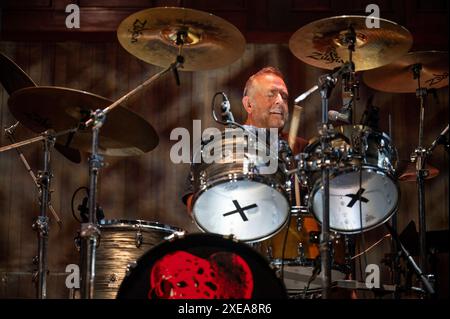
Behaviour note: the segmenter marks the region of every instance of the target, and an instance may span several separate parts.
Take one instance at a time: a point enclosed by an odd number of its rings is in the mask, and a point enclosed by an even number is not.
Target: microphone
[[[224,92],[221,92],[222,98],[223,96],[223,101],[221,104],[221,113],[222,121],[229,123],[230,122],[234,122],[234,118],[232,113],[231,110],[231,106],[228,98]]]
[[[427,152],[430,154],[436,147],[437,145],[442,144],[445,146],[446,150],[448,149],[448,141],[446,135],[449,129],[449,124],[447,124],[447,125],[444,129],[439,135],[432,143],[430,147]]]
[[[332,121],[340,121],[345,122],[349,124],[350,122],[349,117],[350,117],[348,113],[344,114],[333,110],[330,110],[328,113],[329,119]]]

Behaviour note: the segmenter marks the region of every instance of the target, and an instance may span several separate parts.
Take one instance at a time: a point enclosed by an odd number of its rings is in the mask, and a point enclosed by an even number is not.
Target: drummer
[[[288,134],[282,131],[289,119],[288,98],[289,94],[282,73],[275,67],[269,66],[261,69],[250,77],[247,81],[243,93],[242,104],[247,113],[247,117],[245,125],[253,126],[259,128],[276,128],[279,132],[279,138],[287,141]],[[193,187],[188,178],[185,192],[182,198],[187,207],[189,215],[192,210]],[[308,143],[308,141],[297,136],[293,151],[294,155],[300,153]]]

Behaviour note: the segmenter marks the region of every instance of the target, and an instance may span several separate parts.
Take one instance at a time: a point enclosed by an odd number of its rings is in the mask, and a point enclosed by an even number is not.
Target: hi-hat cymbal
[[[78,127],[80,123],[88,120],[91,110],[102,109],[112,104],[112,101],[97,95],[83,91],[59,87],[43,87],[25,88],[14,92],[8,101],[11,113],[26,127],[37,133],[51,129],[58,132]],[[140,155],[150,151],[157,146],[159,139],[157,133],[151,125],[137,114],[119,105],[106,115],[106,121],[100,130],[99,139],[99,154],[114,156],[129,156]],[[90,128],[80,129],[72,136],[62,136],[57,138],[57,143],[87,152],[91,152],[92,138],[92,129]]]
[[[398,179],[399,181],[408,182],[417,182],[416,163],[412,162],[408,160],[402,160],[398,162],[397,173],[398,171]],[[439,169],[436,168],[429,164],[426,164],[426,168],[428,175],[424,177],[426,178],[424,179],[431,179],[439,175]]]
[[[181,54],[184,58],[184,66],[181,70],[187,71],[212,69],[221,67],[231,64],[244,54],[245,46],[245,38],[235,26],[223,19],[209,13],[186,8],[170,7],[159,7],[139,11],[124,19],[118,27],[117,34],[120,44],[131,54],[148,63],[163,67],[167,67],[175,61],[179,51],[177,44],[177,34],[184,34],[184,43]]]
[[[403,56],[391,63],[380,68],[368,71],[364,73],[363,78],[364,82],[370,87],[380,91],[395,93],[415,93],[418,88],[418,80],[414,78],[413,71],[413,66],[417,64],[421,64],[420,77],[421,87],[429,89],[437,89],[448,86],[449,80],[449,75],[448,52],[434,51],[422,51],[420,52],[411,52]]]
[[[401,56],[407,53],[411,46],[413,41],[410,32],[403,27],[391,21],[379,18],[369,18],[379,23],[379,28],[367,28],[366,23],[368,17],[364,16],[337,16],[329,18],[318,20],[304,26],[296,31],[291,37],[289,43],[290,50],[297,58],[310,65],[321,68],[331,70],[341,65],[349,60],[348,44],[345,43],[345,35],[348,31],[349,27],[353,27],[356,35],[355,50],[352,55],[352,60],[355,65],[355,70],[359,71],[371,69],[379,67],[394,61]]]

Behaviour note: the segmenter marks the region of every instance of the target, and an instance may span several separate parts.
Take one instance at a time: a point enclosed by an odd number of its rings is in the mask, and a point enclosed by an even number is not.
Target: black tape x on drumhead
[[[275,274],[264,257],[247,245],[215,234],[202,234],[190,234],[183,237],[164,242],[152,248],[140,258],[124,279],[118,291],[117,298],[138,299],[286,299],[287,295],[285,287]]]

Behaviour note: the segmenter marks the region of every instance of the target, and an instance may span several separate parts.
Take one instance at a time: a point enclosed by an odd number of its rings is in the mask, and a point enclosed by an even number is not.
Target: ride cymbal
[[[364,73],[363,78],[364,82],[371,88],[381,91],[395,93],[415,93],[418,88],[418,80],[414,78],[413,69],[413,65],[421,64],[420,75],[420,84],[422,88],[433,89],[437,89],[448,86],[449,75],[448,52],[434,51],[420,51],[418,52],[411,52],[401,57],[395,61],[389,64],[374,70],[369,71]]]
[[[245,46],[245,38],[235,26],[223,19],[209,13],[191,9],[174,7],[159,7],[139,11],[124,19],[118,27],[117,34],[120,44],[131,54],[148,63],[166,68],[175,61],[180,52],[178,43],[183,43],[181,54],[184,58],[184,65],[180,70],[190,71],[195,70],[204,70],[218,68],[231,64],[244,54]]]
[[[97,95],[83,91],[59,87],[43,87],[25,88],[14,92],[8,101],[11,113],[26,127],[37,133],[52,129],[56,132],[62,131],[77,127],[88,119],[92,110],[102,109],[114,102]],[[114,156],[129,156],[140,155],[150,151],[156,147],[159,141],[158,135],[152,126],[137,114],[126,108],[119,106],[106,114],[106,121],[100,130],[99,139],[99,154]],[[80,129],[73,135],[61,136],[56,139],[59,144],[87,152],[91,152],[92,138],[92,129],[89,127],[84,129]]]
[[[352,55],[352,61],[354,62],[356,71],[372,69],[385,65],[395,60],[406,53],[411,48],[413,40],[409,31],[403,27],[391,21],[379,18],[372,17],[369,19],[379,23],[379,28],[367,28],[366,23],[368,17],[364,16],[345,16],[345,15],[322,19],[306,25],[296,31],[291,37],[289,43],[289,47],[291,51],[297,58],[310,65],[321,68],[331,70],[350,60],[349,59],[348,43],[346,41],[350,26],[355,32],[355,49]]]

